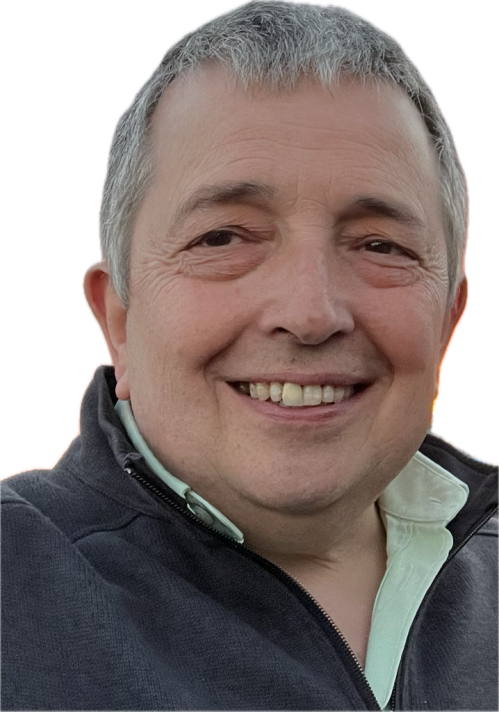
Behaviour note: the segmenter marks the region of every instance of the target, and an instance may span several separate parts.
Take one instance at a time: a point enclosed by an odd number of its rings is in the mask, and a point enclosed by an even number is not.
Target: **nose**
[[[351,333],[354,328],[354,319],[349,301],[348,276],[336,261],[333,254],[322,246],[311,246],[306,244],[289,251],[287,254],[281,254],[279,260],[270,265],[266,285],[268,289],[263,324],[266,333],[286,332],[294,336],[299,342],[309,345],[318,345],[328,340],[331,336]]]

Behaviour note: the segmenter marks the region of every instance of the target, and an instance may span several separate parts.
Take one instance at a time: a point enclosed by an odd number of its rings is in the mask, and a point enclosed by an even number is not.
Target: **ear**
[[[468,309],[468,305],[470,300],[470,285],[468,275],[461,280],[453,305],[449,307],[445,313],[442,329],[440,344],[441,359],[435,384],[435,398],[433,399],[432,412],[433,419],[435,419],[435,415],[442,388],[442,372],[457,331],[461,325]]]
[[[106,262],[101,262],[88,269],[84,281],[84,290],[87,301],[104,334],[115,370],[115,374],[117,382],[116,394],[119,399],[124,400],[130,397],[127,369],[127,358],[126,341],[127,333],[126,329],[127,313],[115,291],[112,285],[108,266]]]
[[[467,279],[464,277],[459,285],[453,304],[447,309],[442,330],[441,345],[441,360],[442,360],[455,328],[461,317],[466,306],[468,289],[467,288]]]

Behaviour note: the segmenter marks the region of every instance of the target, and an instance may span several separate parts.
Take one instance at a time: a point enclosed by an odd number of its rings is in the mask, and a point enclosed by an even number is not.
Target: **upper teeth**
[[[324,403],[338,403],[347,398],[351,397],[355,391],[353,386],[310,385],[302,386],[294,383],[286,382],[283,384],[276,382],[267,383],[263,382],[249,383],[249,395],[253,398],[264,401],[270,399],[274,402],[284,406],[315,406]],[[247,384],[241,384],[241,390],[247,393]]]

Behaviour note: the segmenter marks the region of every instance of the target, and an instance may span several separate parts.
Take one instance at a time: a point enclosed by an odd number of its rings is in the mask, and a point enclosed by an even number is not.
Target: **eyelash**
[[[204,241],[215,236],[219,236],[220,235],[224,236],[237,237],[242,239],[242,236],[238,234],[235,230],[228,228],[222,228],[220,229],[214,230],[206,233],[199,238],[194,242],[192,246],[205,246],[209,247],[224,246],[230,246],[228,245],[210,245],[212,246],[203,245]]]
[[[386,246],[392,249],[397,250],[400,255],[405,256],[413,260],[418,260],[417,256],[413,253],[394,242],[389,240],[378,238],[374,238],[363,242],[360,246],[361,249],[366,248],[371,245],[377,245],[382,247]],[[231,243],[219,245],[203,245],[203,242],[211,238],[218,236],[229,236],[230,238],[235,237],[243,239],[236,231],[230,228],[220,228],[206,233],[199,238],[192,246],[221,247],[230,246]],[[366,250],[378,254],[389,255],[388,252],[373,250]]]
[[[410,259],[417,260],[417,258],[415,254],[403,247],[392,241],[379,238],[374,238],[376,239],[371,239],[362,243],[361,248],[365,248],[371,245],[377,244],[383,247],[387,246],[396,250],[403,256],[409,257]],[[372,250],[367,250],[379,254],[389,254],[389,253],[380,251]]]

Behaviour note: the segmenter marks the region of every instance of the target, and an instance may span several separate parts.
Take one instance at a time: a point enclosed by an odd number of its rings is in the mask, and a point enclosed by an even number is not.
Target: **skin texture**
[[[451,308],[446,307],[448,289],[445,240],[439,201],[437,161],[424,123],[407,96],[397,89],[345,80],[331,91],[308,79],[291,92],[243,91],[221,67],[207,66],[172,85],[152,118],[156,175],[139,211],[132,239],[130,310],[125,311],[113,291],[104,262],[88,270],[85,283],[86,295],[107,339],[116,370],[118,398],[130,398],[140,431],[163,464],[242,528],[246,543],[297,576],[339,621],[362,661],[373,603],[386,563],[385,533],[375,505],[376,498],[416,452],[429,426],[441,359],[466,301],[464,281]],[[293,374],[334,374],[370,384],[360,397],[323,421],[278,419],[252,407],[227,381],[258,381],[262,374],[282,374],[299,383]],[[206,199],[189,210],[180,208],[201,186],[232,186],[242,182],[260,186],[229,202],[213,203]],[[403,216],[381,215],[357,201],[363,197],[396,205]]]

